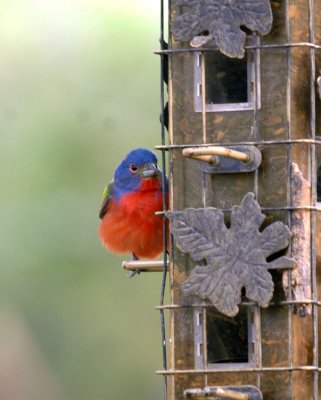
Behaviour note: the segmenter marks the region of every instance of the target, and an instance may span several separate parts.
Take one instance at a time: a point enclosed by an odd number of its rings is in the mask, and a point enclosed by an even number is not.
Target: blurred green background
[[[161,369],[161,346],[159,316],[154,307],[159,301],[161,274],[147,274],[129,280],[121,267],[122,258],[107,253],[97,238],[98,214],[103,189],[120,159],[133,147],[142,146],[151,148],[160,142],[159,109],[159,58],[151,53],[159,47],[159,2],[147,0],[2,0],[0,7],[0,173],[1,191],[0,226],[0,399],[5,400],[89,400],[153,400],[162,398],[162,378],[155,375],[155,370]]]

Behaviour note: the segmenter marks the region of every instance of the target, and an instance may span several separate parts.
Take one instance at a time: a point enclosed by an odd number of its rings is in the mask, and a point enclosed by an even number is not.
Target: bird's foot
[[[139,275],[141,271],[140,270],[136,270],[134,271],[129,271],[127,275],[128,278],[132,278],[136,275]]]
[[[131,271],[127,274],[128,278],[132,278],[136,275],[139,275],[140,274],[140,270],[134,270],[136,271]],[[139,260],[139,259],[134,252],[133,254],[132,252],[132,260],[135,261]]]

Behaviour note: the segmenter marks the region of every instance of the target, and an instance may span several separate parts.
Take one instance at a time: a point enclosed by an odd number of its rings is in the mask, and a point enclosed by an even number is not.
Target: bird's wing
[[[99,218],[102,219],[108,210],[108,206],[110,202],[111,198],[112,200],[113,186],[114,186],[113,181],[109,183],[104,190],[102,198],[102,203],[99,214]]]

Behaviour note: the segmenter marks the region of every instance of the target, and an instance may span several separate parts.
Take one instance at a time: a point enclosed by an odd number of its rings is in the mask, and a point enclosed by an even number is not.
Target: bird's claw
[[[136,275],[139,275],[140,274],[140,270],[135,270],[133,271],[129,271],[127,275],[128,278],[132,278]]]

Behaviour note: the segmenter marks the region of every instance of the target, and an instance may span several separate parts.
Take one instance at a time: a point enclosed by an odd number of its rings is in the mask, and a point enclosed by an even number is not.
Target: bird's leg
[[[131,278],[135,276],[137,273],[137,275],[141,273],[140,272],[139,270],[134,270],[136,271],[131,271],[128,273],[128,277]],[[136,253],[132,253],[132,260],[135,261],[140,259],[134,254]]]

